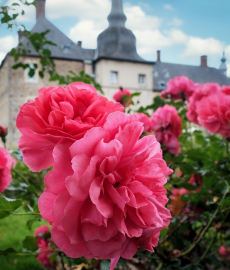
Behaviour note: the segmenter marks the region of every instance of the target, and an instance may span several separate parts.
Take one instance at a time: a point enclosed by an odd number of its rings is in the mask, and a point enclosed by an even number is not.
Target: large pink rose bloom
[[[8,151],[4,148],[0,147],[0,193],[4,191],[10,184],[12,179],[11,170],[12,166],[16,164],[16,162],[12,157]]]
[[[109,116],[103,128],[97,127],[93,128],[86,133],[84,137],[73,144],[67,140],[63,140],[55,148],[53,153],[54,159],[54,169],[48,173],[45,179],[46,188],[39,200],[39,207],[42,217],[52,224],[52,238],[56,245],[70,257],[76,258],[83,256],[89,259],[96,257],[100,259],[112,259],[110,270],[114,268],[120,257],[128,259],[134,255],[139,246],[153,252],[153,248],[157,245],[160,230],[168,226],[171,218],[170,211],[164,207],[167,201],[166,192],[164,185],[167,181],[165,176],[172,173],[162,158],[162,152],[159,145],[154,136],[146,136],[139,139],[143,131],[143,126],[135,115],[127,115],[116,111]]]
[[[201,100],[206,98],[211,95],[214,94],[220,90],[220,86],[216,83],[204,83],[206,84],[199,85],[196,90],[191,97],[190,97],[186,115],[189,121],[191,121],[198,125],[200,125],[198,119],[198,115],[197,110],[199,106]]]
[[[169,96],[171,100],[177,100],[181,99],[184,100],[188,100],[195,90],[197,86],[197,84],[195,83],[187,77],[185,76],[178,76],[180,77],[176,77],[168,81],[167,85],[167,89],[162,92],[162,97],[165,98]]]
[[[63,138],[69,138],[74,141],[82,138],[88,129],[97,126],[102,126],[105,122],[107,117],[111,112],[118,111],[123,111],[123,107],[119,103],[115,103],[96,93],[96,90],[93,86],[78,82],[69,85],[65,88],[60,86],[56,87],[53,86],[48,88],[44,87],[38,91],[39,96],[34,100],[23,105],[20,110],[16,123],[22,135],[19,141],[19,147],[23,154],[24,162],[34,171],[39,171],[43,169],[51,167],[53,164],[53,160],[52,151],[56,144]]]
[[[201,100],[198,109],[197,107],[198,120],[199,124],[208,130],[208,132],[213,133],[218,133],[222,135],[223,137],[230,138],[230,95],[228,95],[221,91],[218,91],[218,92],[205,98]]]
[[[148,132],[147,133],[154,131],[152,129],[152,119],[145,114],[143,113],[136,113],[137,116],[138,114],[139,120],[139,121],[143,123],[144,127],[144,132]]]
[[[179,137],[182,131],[182,121],[178,114],[178,113],[175,107],[167,105],[164,106],[159,108],[153,113],[152,118],[152,127],[155,132],[155,135],[158,141],[162,144],[166,146],[166,150],[173,154],[178,154],[180,150],[178,141],[178,137]]]

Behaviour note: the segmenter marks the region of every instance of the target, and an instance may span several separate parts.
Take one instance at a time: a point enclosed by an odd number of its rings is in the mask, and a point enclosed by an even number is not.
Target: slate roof
[[[206,68],[202,66],[197,66],[177,64],[161,62],[156,62],[153,68],[154,91],[162,91],[167,88],[166,83],[171,79],[177,76],[181,76],[182,75],[186,76],[193,81],[198,83],[215,82],[222,86],[223,85],[230,85],[230,78],[226,77],[225,75],[221,73],[221,71],[215,68],[209,67]]]
[[[38,20],[35,25],[31,31],[33,33],[39,33],[43,32],[47,30],[50,30],[48,34],[46,36],[47,40],[51,41],[57,45],[57,46],[48,45],[46,46],[51,52],[51,56],[52,58],[72,60],[82,61],[87,60],[93,60],[95,52],[95,50],[91,49],[85,49],[76,44],[58,29],[48,20],[44,16],[40,16]],[[30,50],[30,53],[26,55],[38,56],[38,54],[30,43],[27,38],[23,37],[20,41],[25,47],[26,48]]]
[[[108,17],[109,27],[100,34],[97,39],[97,47],[94,60],[105,59],[109,59],[123,61],[139,62],[149,64],[153,64],[153,62],[146,61],[138,55],[136,48],[136,38],[132,31],[125,27],[125,23],[127,19],[123,11],[123,5],[122,0],[112,0],[112,8],[110,13]]]

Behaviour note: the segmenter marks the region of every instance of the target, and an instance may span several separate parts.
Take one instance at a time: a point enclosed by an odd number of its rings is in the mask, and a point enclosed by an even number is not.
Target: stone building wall
[[[49,76],[47,73],[44,78],[40,78],[36,70],[35,80],[27,80],[28,76],[27,75],[28,71],[20,68],[15,70],[11,68],[15,63],[13,57],[8,54],[5,60],[1,67],[0,72],[0,93],[1,97],[0,102],[0,125],[6,126],[8,129],[7,147],[17,147],[17,142],[20,136],[20,133],[16,127],[16,120],[20,107],[25,103],[37,97],[37,91],[44,86],[48,87],[53,85],[57,86],[59,84],[56,82],[49,82]],[[72,61],[66,60],[55,60],[56,68],[57,72],[62,75],[67,75],[69,70],[72,70],[77,73],[84,69],[84,65],[83,62]],[[18,62],[27,63],[37,63],[39,67],[39,58],[35,57],[21,57]]]

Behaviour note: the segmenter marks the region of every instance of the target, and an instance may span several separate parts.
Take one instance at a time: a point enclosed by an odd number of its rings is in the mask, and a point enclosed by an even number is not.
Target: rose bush
[[[80,139],[83,137],[87,130],[95,126],[101,126],[105,123],[106,119],[111,112],[118,111],[123,111],[124,109],[119,103],[115,103],[97,94],[96,89],[92,86],[78,82],[69,85],[65,88],[60,86],[56,87],[53,86],[48,88],[44,87],[38,91],[38,97],[34,100],[27,103],[22,106],[16,121],[17,126],[22,135],[19,141],[19,148],[23,153],[24,162],[29,166],[32,171],[39,171],[43,169],[51,167],[53,164],[53,160],[52,151],[56,144],[63,138],[69,138],[73,141]]]

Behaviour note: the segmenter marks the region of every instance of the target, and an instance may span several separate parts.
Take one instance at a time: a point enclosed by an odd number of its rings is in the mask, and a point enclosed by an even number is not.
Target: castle
[[[127,19],[123,11],[123,5],[122,0],[112,0],[112,4],[111,11],[108,17],[109,27],[97,36],[97,49],[84,49],[80,41],[76,44],[52,24],[45,16],[45,6],[46,0],[35,0],[36,6],[36,23],[31,32],[38,33],[48,30],[47,38],[58,46],[47,46],[51,52],[51,56],[55,63],[58,74],[66,75],[69,70],[73,70],[76,73],[83,71],[93,77],[101,85],[106,97],[112,99],[113,94],[118,90],[120,86],[130,89],[133,92],[141,92],[141,96],[137,98],[141,105],[148,105],[152,103],[154,95],[166,88],[166,84],[168,80],[176,76],[185,75],[196,82],[200,83],[211,82],[216,82],[222,85],[230,85],[230,79],[226,77],[226,70],[225,57],[221,58],[222,63],[220,69],[207,67],[207,56],[201,56],[201,62],[200,66],[193,66],[168,63],[161,62],[160,55],[160,51],[157,51],[157,61],[147,61],[138,55],[136,47],[136,39],[132,31],[125,27],[125,23]],[[28,76],[28,70],[18,69],[11,69],[15,63],[13,57],[8,53],[0,66],[0,125],[8,127],[9,132],[7,146],[10,147],[16,147],[20,134],[16,127],[15,122],[20,106],[26,102],[33,99],[37,96],[37,90],[44,86],[58,85],[54,82],[49,82],[49,77],[47,74],[44,78],[40,78],[37,69],[33,77]],[[39,56],[28,41],[28,39],[19,30],[19,41],[25,48],[31,50],[28,54],[20,57],[19,62],[39,65]]]

